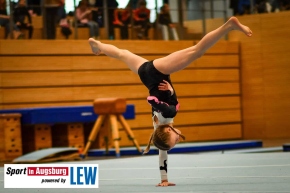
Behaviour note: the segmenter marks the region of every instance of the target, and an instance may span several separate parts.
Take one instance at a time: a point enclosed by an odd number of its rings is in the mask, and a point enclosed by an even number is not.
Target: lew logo
[[[28,164],[5,164],[4,169],[4,188],[98,188],[99,182],[99,171],[98,164],[84,164],[86,165],[78,164]]]
[[[70,184],[73,185],[94,185],[96,184],[97,176],[97,171],[98,171],[97,167],[70,167]]]

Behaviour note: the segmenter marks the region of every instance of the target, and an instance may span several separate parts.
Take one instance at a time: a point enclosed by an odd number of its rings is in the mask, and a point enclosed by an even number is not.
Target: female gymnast
[[[127,50],[121,49],[109,44],[105,44],[91,38],[89,40],[92,51],[95,55],[99,55],[102,53],[108,56],[122,61],[127,64],[130,69],[137,74],[138,74],[141,80],[148,89],[150,94],[147,98],[147,101],[152,105],[152,115],[154,129],[144,153],[149,152],[151,141],[159,150],[159,161],[161,178],[161,182],[156,186],[171,186],[176,184],[168,182],[167,173],[167,151],[171,149],[179,142],[180,138],[186,139],[185,138],[178,129],[173,128],[173,119],[176,115],[179,107],[175,91],[171,83],[170,74],[182,70],[195,60],[199,58],[222,37],[232,30],[237,30],[242,32],[251,38],[253,32],[246,26],[241,24],[236,17],[231,17],[227,22],[218,28],[207,34],[195,45],[190,47],[173,53],[165,57],[149,61],[139,56],[134,54]]]

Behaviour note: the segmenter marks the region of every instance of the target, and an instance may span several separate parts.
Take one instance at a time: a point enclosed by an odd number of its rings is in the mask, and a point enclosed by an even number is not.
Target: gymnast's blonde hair
[[[184,140],[185,140],[185,136],[176,132],[174,128],[169,125],[159,125],[153,133],[152,133],[147,146],[143,153],[144,154],[148,153],[150,149],[150,145],[153,141],[153,143],[157,148],[161,150],[166,151],[170,150],[170,147],[168,143],[169,137],[170,137],[169,132],[165,132],[165,129],[169,127]]]

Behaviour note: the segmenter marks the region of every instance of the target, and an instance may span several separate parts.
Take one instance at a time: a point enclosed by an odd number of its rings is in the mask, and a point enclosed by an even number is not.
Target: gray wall
[[[206,18],[210,18],[212,17],[210,0],[184,0],[182,1],[186,1],[186,3],[188,11],[186,11],[186,18],[183,19],[186,20],[193,20],[202,19],[202,12],[198,10],[202,10],[203,5],[204,3],[205,16]],[[217,18],[224,17],[224,13],[221,11],[224,11],[224,0],[213,0],[213,18]],[[226,0],[226,8],[227,16],[229,17],[233,15],[232,12],[232,11],[229,7],[229,1],[231,0]]]

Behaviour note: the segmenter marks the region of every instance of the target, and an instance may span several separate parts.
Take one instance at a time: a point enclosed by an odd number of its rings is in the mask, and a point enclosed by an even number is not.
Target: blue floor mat
[[[262,141],[258,140],[244,140],[240,141],[225,141],[221,142],[195,143],[181,143],[176,145],[172,150],[168,151],[169,154],[176,153],[189,153],[200,152],[213,151],[230,150],[234,149],[251,148],[255,148],[262,147]],[[105,149],[93,149],[88,152],[88,156],[102,156],[106,155],[108,156],[112,156],[116,155],[115,150],[114,148],[108,150],[108,152],[107,153]],[[135,147],[131,147],[127,148],[120,148],[120,154],[125,156],[126,155],[140,155],[140,154]],[[147,154],[151,155],[158,154],[158,150],[156,147],[152,146],[150,150]],[[147,147],[144,146],[139,147],[143,150]]]

